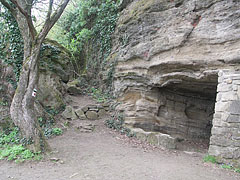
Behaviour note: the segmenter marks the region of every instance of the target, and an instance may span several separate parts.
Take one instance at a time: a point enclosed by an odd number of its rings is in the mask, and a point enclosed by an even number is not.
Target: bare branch
[[[33,24],[31,16],[20,6],[16,0],[9,0],[14,4],[15,4],[18,9],[25,17],[27,21],[29,30],[30,30],[31,35],[34,40],[37,33],[35,28]]]
[[[70,0],[64,0],[64,1],[54,13],[48,20],[47,18],[43,27],[40,32],[39,37],[39,38],[42,42],[47,35],[50,30],[54,25],[60,17],[61,16],[63,12]],[[50,10],[50,7],[49,8]]]
[[[16,9],[11,6],[8,2],[4,0],[0,0],[0,1],[3,5],[4,6],[11,12],[14,17],[16,14]]]
[[[47,22],[49,20],[52,13],[53,4],[53,0],[49,0],[49,7],[46,20]]]

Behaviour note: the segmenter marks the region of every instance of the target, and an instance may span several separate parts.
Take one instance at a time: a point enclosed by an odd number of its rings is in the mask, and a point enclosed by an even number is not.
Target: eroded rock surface
[[[141,128],[147,131],[154,131],[168,134],[176,138],[194,139],[198,138],[205,139],[210,139],[212,123],[216,98],[218,79],[218,73],[219,69],[235,69],[239,68],[240,56],[240,13],[239,9],[240,5],[240,1],[216,0],[196,1],[198,0],[178,0],[174,1],[164,0],[136,0],[129,4],[122,12],[118,22],[114,39],[114,45],[110,59],[110,62],[116,62],[114,80],[114,88],[115,94],[122,103],[117,109],[125,113],[125,125],[132,127]]]

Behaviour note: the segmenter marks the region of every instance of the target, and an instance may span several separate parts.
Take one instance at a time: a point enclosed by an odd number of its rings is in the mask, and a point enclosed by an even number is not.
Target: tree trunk
[[[26,138],[26,142],[29,143],[29,147],[35,152],[43,150],[49,150],[50,148],[42,132],[37,118],[35,114],[34,107],[34,103],[35,99],[32,95],[34,88],[37,88],[38,81],[39,75],[39,63],[40,49],[43,41],[52,27],[60,17],[67,5],[70,0],[64,0],[62,3],[54,13],[52,13],[53,7],[53,0],[49,0],[49,7],[45,23],[42,29],[38,35],[32,21],[31,12],[34,0],[10,0],[12,4],[5,0],[0,0],[0,1],[12,14],[15,18],[17,22],[22,36],[24,41],[24,58],[22,71],[19,79],[18,86],[15,93],[10,109],[11,117],[13,121],[20,129],[23,137]]]
[[[24,62],[20,78],[18,83],[18,87],[16,90],[10,109],[11,117],[13,121],[20,129],[24,138],[26,138],[26,141],[30,148],[35,152],[45,150],[49,150],[49,146],[46,141],[39,125],[39,123],[34,110],[34,103],[35,99],[32,95],[34,88],[37,88],[38,79],[39,75],[38,76],[39,66],[38,68],[39,62],[38,64],[39,59],[41,43],[38,43],[33,46],[28,57],[24,56]],[[26,47],[27,50],[30,47]],[[28,51],[26,54],[30,52]]]

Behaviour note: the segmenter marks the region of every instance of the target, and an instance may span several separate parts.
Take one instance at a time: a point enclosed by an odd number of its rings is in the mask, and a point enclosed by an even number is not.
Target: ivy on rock
[[[2,9],[0,12],[0,59],[4,61],[7,65],[12,65],[15,76],[15,79],[12,79],[12,77],[8,77],[8,81],[15,87],[19,79],[21,70],[22,69],[23,55],[24,54],[23,50],[24,46],[23,43],[23,39],[19,30],[18,25],[16,21],[13,16],[9,13],[9,11],[2,7]]]
[[[74,69],[79,73],[86,71],[92,71],[93,74],[97,74],[97,73],[104,64],[111,51],[111,42],[112,38],[111,37],[115,29],[116,23],[118,18],[119,8],[119,1],[113,0],[79,0],[77,3],[76,8],[69,13],[62,17],[59,24],[66,35],[66,39],[60,41],[63,45],[67,47],[72,53],[74,57],[73,60],[76,65],[76,67],[80,65],[79,69]]]

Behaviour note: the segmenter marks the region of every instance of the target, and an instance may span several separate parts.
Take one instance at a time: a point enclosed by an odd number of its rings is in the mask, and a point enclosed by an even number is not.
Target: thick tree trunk
[[[52,27],[60,17],[67,5],[70,0],[64,0],[62,3],[54,13],[52,13],[53,7],[53,0],[49,0],[49,7],[45,23],[39,34],[38,35],[34,26],[31,15],[31,11],[34,0],[10,0],[12,4],[5,0],[0,0],[0,1],[12,14],[15,18],[17,22],[24,41],[24,58],[22,71],[19,79],[18,86],[15,93],[11,106],[10,111],[11,117],[13,121],[20,129],[23,135],[29,143],[33,142],[33,145],[30,146],[32,150],[36,152],[42,150],[49,150],[50,148],[45,139],[34,111],[34,103],[35,99],[32,95],[34,88],[37,88],[38,80],[39,76],[38,71],[40,51],[41,46],[43,41]]]
[[[10,109],[12,121],[21,129],[22,135],[26,140],[30,147],[34,152],[45,150],[49,150],[49,146],[46,141],[39,125],[34,109],[34,103],[35,99],[32,95],[34,88],[37,88],[38,78],[38,65],[41,43],[37,43],[39,44],[34,45],[30,52],[30,55],[27,58],[25,55],[23,67],[19,81]]]

